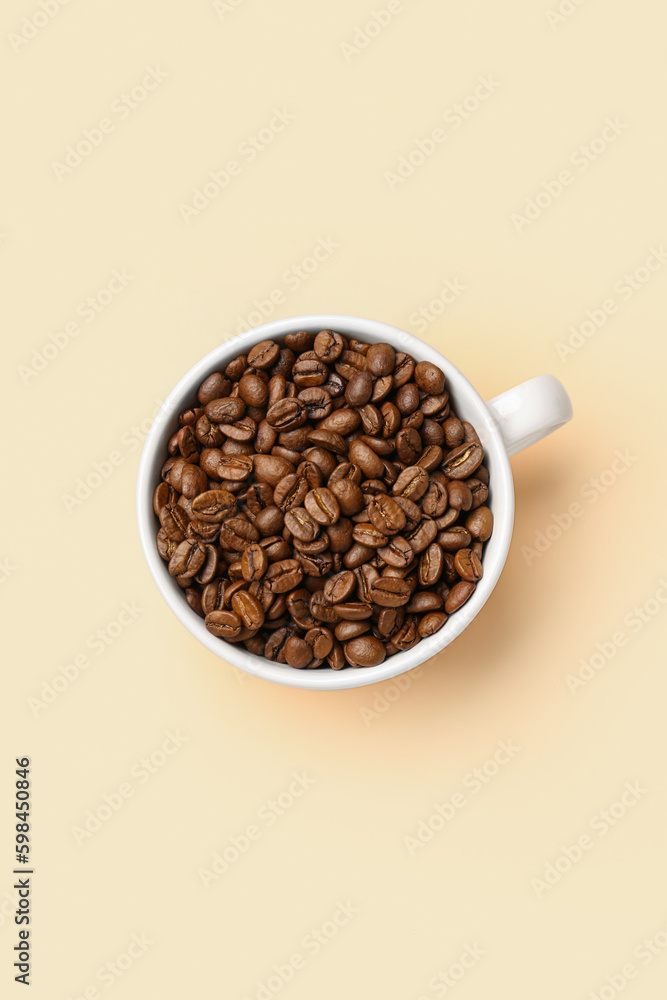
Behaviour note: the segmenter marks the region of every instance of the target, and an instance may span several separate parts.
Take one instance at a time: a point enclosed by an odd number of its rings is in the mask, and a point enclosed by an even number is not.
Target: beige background
[[[0,970],[3,995],[22,995],[12,980],[13,758],[33,757],[33,997],[54,1000],[79,997],[335,998],[350,997],[540,1000],[663,996],[667,974],[664,751],[666,553],[663,533],[666,262],[654,255],[629,296],[627,280],[666,239],[664,112],[664,17],[649,0],[563,3],[573,13],[548,23],[557,1],[459,4],[426,0],[391,4],[392,20],[365,45],[360,30],[385,3],[236,0],[236,4],[69,3],[47,18],[35,1],[7,0],[2,9],[5,156],[0,248],[4,295],[5,483],[0,547],[4,653]],[[466,373],[487,398],[539,372],[554,372],[571,392],[576,416],[570,426],[516,458],[517,516],[513,547],[499,587],[470,631],[404,683],[320,695],[250,680],[204,651],[175,620],[153,586],[139,551],[132,505],[139,446],[154,410],[181,374],[220,340],[232,336],[276,289],[275,317],[330,311],[376,317],[425,336]],[[241,172],[189,223],[181,210],[215,171],[236,157]],[[447,139],[393,191],[385,175],[439,126]],[[253,823],[262,836],[206,889],[200,873]],[[270,123],[276,107],[295,117],[250,163],[238,147]],[[458,791],[466,804],[421,848],[405,844]],[[568,168],[572,182],[526,226],[512,218]],[[609,298],[617,312],[567,356],[557,348]],[[105,117],[114,128],[69,172],[56,166]],[[478,791],[469,772],[491,760],[501,739],[521,748]],[[566,849],[588,835],[590,847],[549,889],[537,885]],[[438,296],[447,279],[466,289],[426,324],[413,314]],[[480,77],[493,79],[493,93],[463,120],[448,111],[474,94]],[[304,281],[290,277],[321,239],[337,245]],[[139,85],[150,67],[166,75],[131,112],[121,96]],[[336,916],[345,924],[317,953],[303,938]],[[606,830],[599,814],[621,798],[626,782],[638,789]],[[269,978],[297,952],[304,962],[287,984]],[[602,135],[609,117],[619,123],[594,150],[586,170],[579,151]],[[573,692],[566,681],[593,657],[592,678]],[[103,802],[122,785],[132,793],[112,815]],[[104,291],[115,270],[129,275],[110,304]],[[87,839],[77,832],[100,806],[105,820]],[[133,961],[123,958],[135,933],[151,942]],[[288,791],[295,772],[313,781],[297,799]],[[170,731],[186,738],[169,757],[159,750]],[[95,486],[79,504],[67,499],[90,476]],[[480,957],[464,974],[457,962],[467,946]],[[88,322],[85,299],[100,295],[101,312]],[[287,806],[269,826],[270,800]],[[114,625],[124,601],[138,610]]]

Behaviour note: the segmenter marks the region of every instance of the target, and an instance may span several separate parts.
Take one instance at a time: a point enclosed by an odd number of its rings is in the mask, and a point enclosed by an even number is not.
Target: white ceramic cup
[[[288,686],[325,690],[358,687],[387,680],[430,659],[458,636],[476,617],[496,585],[509,551],[514,519],[514,488],[509,456],[544,437],[571,419],[573,407],[563,386],[553,375],[539,375],[485,402],[455,366],[427,343],[394,327],[373,320],[339,315],[309,315],[270,322],[221,344],[194,365],[169,394],[148,433],[139,464],[136,499],[139,532],[143,552],[154,581],[172,611],[196,639],[218,657],[255,676]],[[167,564],[157,553],[156,536],[159,525],[153,510],[152,499],[167,452],[167,442],[178,426],[178,413],[195,404],[198,387],[211,372],[225,368],[229,361],[262,340],[279,340],[290,331],[305,330],[313,333],[329,328],[367,342],[385,342],[421,361],[430,361],[443,370],[455,413],[474,425],[485,451],[484,463],[490,472],[490,506],[494,515],[494,529],[483,555],[484,574],[472,596],[462,608],[450,616],[442,628],[407,651],[390,656],[379,667],[333,670],[327,666],[312,670],[291,668],[252,654],[241,645],[228,643],[208,633],[203,620],[186,603],[183,591],[168,573]]]

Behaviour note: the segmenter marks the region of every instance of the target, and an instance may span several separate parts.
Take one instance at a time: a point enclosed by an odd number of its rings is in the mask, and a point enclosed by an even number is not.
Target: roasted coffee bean
[[[355,591],[357,584],[357,580],[354,573],[349,570],[345,570],[329,578],[325,583],[323,592],[326,600],[333,604],[338,604],[349,599]]]
[[[298,507],[303,506],[303,502],[308,492],[308,484],[304,476],[297,473],[291,473],[282,478],[277,484],[273,496],[274,503],[283,513],[293,507]]]
[[[444,612],[440,611],[434,611],[424,615],[419,623],[418,630],[420,638],[424,638],[429,636],[440,630],[447,620],[448,615]]]
[[[461,580],[452,587],[445,601],[445,610],[447,614],[451,614],[458,610],[470,597],[475,589],[475,583],[464,580]]]
[[[475,442],[464,443],[447,452],[442,468],[446,476],[452,479],[468,479],[482,462],[484,455],[481,445]]]
[[[397,433],[395,439],[395,449],[399,460],[409,466],[417,463],[422,451],[422,443],[418,431],[413,428],[404,428]]]
[[[259,580],[264,574],[268,568],[269,561],[265,551],[258,543],[251,543],[243,552],[241,563],[242,574],[244,579],[248,582]]]
[[[429,476],[427,471],[420,466],[414,465],[406,468],[401,472],[392,487],[392,491],[395,496],[401,496],[414,502],[420,499],[429,487]]]
[[[238,636],[243,628],[243,623],[240,617],[232,611],[226,610],[214,610],[205,615],[205,624],[208,631],[212,634],[221,638],[229,640]]]
[[[319,535],[320,527],[318,523],[314,520],[306,509],[302,507],[292,507],[285,513],[285,525],[294,537],[306,542],[314,540]]]
[[[371,397],[373,388],[373,378],[367,369],[356,374],[348,381],[345,393],[345,399],[349,406],[359,408],[365,406],[369,401]]]
[[[440,532],[437,537],[439,545],[446,552],[454,553],[462,548],[466,548],[470,545],[471,539],[471,535],[469,531],[462,526],[455,525],[445,530]]]
[[[279,345],[272,341],[261,341],[250,350],[247,356],[247,362],[249,366],[264,370],[272,367],[278,359],[280,351]]]
[[[308,418],[308,411],[304,402],[297,397],[280,399],[268,408],[266,418],[268,423],[278,431],[289,431],[302,426]]]
[[[391,375],[394,369],[396,358],[396,354],[394,349],[391,345],[384,343],[371,344],[366,354],[367,366],[371,375],[376,378],[384,376]]]
[[[306,642],[311,646],[313,656],[323,659],[331,653],[334,643],[334,638],[330,630],[322,626],[318,626],[309,630],[304,637]]]
[[[372,523],[357,523],[353,530],[353,538],[355,542],[373,548],[378,548],[384,546],[388,540],[387,536]]]
[[[310,669],[372,665],[434,633],[469,597],[482,574],[482,550],[493,526],[483,449],[473,426],[452,412],[444,375],[438,365],[416,360],[384,343],[370,345],[326,329],[316,334],[294,330],[280,342],[264,340],[229,362],[223,372],[214,372],[199,386],[198,399],[178,414],[179,429],[168,438],[167,455],[152,502],[160,524],[157,549],[188,603],[213,634],[283,664],[287,644],[293,664]]]
[[[267,455],[258,455],[254,456],[254,475],[257,481],[269,483],[268,484],[275,488],[282,479],[295,472],[294,465],[290,462],[283,458],[273,454]]]
[[[360,487],[350,479],[342,478],[333,482],[330,476],[329,483],[329,489],[338,503],[340,512],[345,516],[350,516],[357,513],[363,509],[364,505],[364,499]]]
[[[380,477],[384,471],[382,462],[379,456],[363,442],[357,439],[351,442],[348,453],[350,461],[354,463],[360,467],[367,478],[371,479]]]
[[[401,535],[396,535],[389,539],[387,545],[377,549],[378,556],[389,566],[397,568],[405,568],[411,563],[414,557],[414,551],[408,540]]]
[[[239,589],[233,596],[231,600],[232,609],[239,617],[242,620],[244,627],[252,630],[261,628],[264,623],[265,616],[264,611],[259,601],[251,594],[246,590]]]
[[[324,577],[331,572],[333,563],[333,557],[331,553],[327,551],[320,553],[312,553],[308,554],[297,551],[295,554],[301,564],[304,574],[313,577]]]
[[[460,577],[464,580],[471,582],[476,582],[481,578],[483,573],[481,561],[471,548],[465,548],[457,551],[455,558],[455,567]]]
[[[472,505],[473,496],[471,491],[466,483],[460,480],[455,479],[449,483],[447,487],[448,501],[450,506],[458,510],[469,511]]]
[[[373,603],[383,607],[397,607],[407,603],[410,597],[410,586],[404,580],[397,578],[381,576],[375,581],[371,590],[371,599]]]
[[[303,578],[303,570],[298,560],[290,558],[271,563],[265,575],[265,579],[272,592],[277,594],[286,593],[298,587]]]
[[[370,667],[378,665],[383,662],[386,656],[386,650],[384,644],[378,639],[370,635],[363,635],[345,642],[344,650],[346,658],[352,667]]]
[[[308,492],[304,501],[304,506],[314,521],[323,526],[328,526],[336,523],[340,516],[340,507],[337,499],[330,489],[322,486]]]
[[[418,571],[419,581],[422,586],[428,588],[434,586],[442,574],[444,567],[444,561],[442,549],[438,543],[431,543],[421,556]]]
[[[421,508],[423,512],[431,517],[436,518],[441,517],[444,513],[447,507],[448,501],[448,493],[447,489],[441,482],[433,480],[430,484],[421,501]]]
[[[411,614],[422,614],[430,611],[442,609],[444,602],[443,597],[434,590],[432,591],[417,590],[413,593],[407,606],[406,611]]]
[[[369,632],[371,631],[371,621],[350,621],[342,621],[335,626],[334,635],[338,641],[344,642]]]
[[[475,539],[483,542],[488,540],[491,536],[493,525],[493,515],[490,509],[486,506],[479,506],[469,514],[465,521],[465,525],[471,536]]]
[[[236,516],[225,520],[221,525],[219,537],[221,548],[238,552],[243,552],[250,542],[257,542],[260,538],[259,532],[253,524],[241,516]]]
[[[445,436],[445,443],[450,449],[458,446],[462,444],[464,440],[464,429],[460,420],[457,417],[451,416],[443,423],[443,428]]]
[[[263,537],[266,537],[277,534],[282,531],[284,524],[284,516],[282,511],[276,506],[269,506],[259,511],[255,516],[254,525]]]
[[[406,524],[406,515],[395,499],[385,494],[375,494],[368,503],[368,512],[370,520],[374,526],[386,536],[394,535],[403,530]]]
[[[316,386],[303,389],[298,394],[297,399],[304,404],[306,408],[308,419],[313,420],[319,420],[325,418],[330,414],[332,407],[332,397],[323,386],[317,387]]]
[[[231,382],[220,372],[214,372],[207,377],[201,385],[198,392],[198,399],[202,406],[206,406],[211,400],[227,395],[231,389]]]
[[[284,648],[285,660],[291,667],[300,668],[307,667],[313,658],[313,650],[309,643],[302,639],[296,636],[292,636],[286,640]]]

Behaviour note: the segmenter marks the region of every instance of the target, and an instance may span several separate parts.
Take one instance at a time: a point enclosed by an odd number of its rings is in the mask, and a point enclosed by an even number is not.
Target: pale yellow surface
[[[665,307],[667,303],[664,14],[656,3],[588,0],[551,27],[546,3],[393,2],[391,19],[364,48],[351,49],[374,6],[350,0],[237,0],[232,3],[68,3],[47,19],[36,2],[6,0],[2,10],[3,172],[0,255],[4,293],[2,389],[5,417],[0,593],[4,621],[0,900],[0,974],[3,996],[24,995],[12,979],[13,758],[32,756],[34,999],[162,997],[415,1000],[453,994],[462,1000],[658,999],[667,979],[664,828],[666,554],[664,536]],[[515,535],[506,570],[482,614],[460,640],[402,683],[319,695],[248,679],[204,650],[173,617],[152,583],[140,552],[134,518],[134,487],[140,440],[165,393],[199,357],[246,325],[274,293],[273,317],[330,311],[378,318],[424,336],[464,371],[487,398],[536,373],[554,372],[574,399],[575,421],[513,460],[518,502]],[[240,168],[197,215],[181,207],[232,159]],[[611,298],[607,321],[569,353],[557,347]],[[74,169],[57,165],[105,117],[108,131]],[[389,176],[436,129],[439,143],[404,182]],[[448,282],[461,289],[428,323],[417,316]],[[80,504],[67,499],[98,465],[108,473]],[[234,838],[248,849],[216,877],[212,867]],[[244,140],[272,125],[271,142],[250,162]],[[92,318],[84,303],[110,283],[117,294]],[[150,93],[133,109],[123,99],[151,70]],[[470,775],[496,754],[500,740],[515,748],[490,765],[484,785]],[[311,274],[295,272],[318,244],[330,247]],[[15,38],[27,17],[46,22],[25,44]],[[81,833],[89,810],[106,817],[91,837]],[[530,225],[516,219],[541,192]],[[567,683],[593,657],[586,684]],[[310,933],[323,925],[332,937],[316,947]],[[599,815],[626,794],[608,826]],[[96,629],[110,629],[111,643],[94,646]],[[467,117],[454,110],[480,88]]]

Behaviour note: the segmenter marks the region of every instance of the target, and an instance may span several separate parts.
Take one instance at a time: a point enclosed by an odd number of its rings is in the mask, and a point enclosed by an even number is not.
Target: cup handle
[[[507,451],[510,456],[543,438],[569,421],[573,414],[571,401],[562,383],[552,375],[541,375],[530,379],[500,394],[486,403],[501,431]]]

